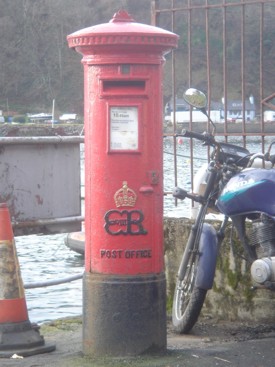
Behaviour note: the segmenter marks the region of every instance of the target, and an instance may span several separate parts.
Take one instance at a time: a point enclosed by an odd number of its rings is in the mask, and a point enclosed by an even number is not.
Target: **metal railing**
[[[216,135],[227,141],[240,136],[242,145],[246,146],[251,139],[257,138],[259,142],[259,151],[265,151],[266,137],[275,135],[275,123],[265,121],[264,116],[265,109],[275,110],[273,102],[275,95],[275,66],[272,55],[272,47],[275,34],[275,0],[151,0],[151,24],[164,28],[180,35],[178,49],[167,56],[164,77],[164,104],[171,99],[172,115],[172,126],[165,132],[165,136],[170,136],[174,142],[174,180],[176,186],[178,181],[177,156],[177,134],[183,126],[191,130],[204,131],[211,131],[211,125],[209,121],[203,124],[193,121],[191,112],[189,121],[181,124],[177,123],[177,99],[182,97],[183,91],[191,86],[206,92],[208,99],[208,110],[211,110],[213,102],[222,102],[223,122],[218,124]],[[237,101],[240,105],[240,114],[238,123],[230,121],[232,101]],[[250,96],[253,96],[256,113],[249,122],[247,116]],[[193,188],[194,160],[194,148],[192,140],[190,146],[190,172]]]
[[[83,273],[78,273],[80,274],[75,274],[75,275],[63,278],[56,279],[54,280],[50,280],[39,282],[28,283],[24,284],[24,288],[27,289],[41,288],[45,287],[58,285],[63,284],[77,280],[82,279],[83,277]]]

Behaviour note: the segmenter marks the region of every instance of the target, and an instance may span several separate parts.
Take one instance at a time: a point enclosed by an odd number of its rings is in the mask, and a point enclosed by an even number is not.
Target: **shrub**
[[[27,116],[23,115],[18,115],[14,116],[12,121],[15,122],[20,123],[24,123],[28,122],[28,120]]]

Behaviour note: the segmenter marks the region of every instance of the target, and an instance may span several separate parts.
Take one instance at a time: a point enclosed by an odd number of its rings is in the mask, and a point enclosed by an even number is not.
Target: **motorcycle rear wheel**
[[[176,283],[173,301],[172,320],[174,327],[177,332],[181,334],[185,334],[190,331],[197,321],[203,305],[206,296],[207,290],[195,287],[196,267],[197,264],[194,258],[192,261],[190,258],[188,269],[186,269],[184,278],[180,281],[178,278]]]

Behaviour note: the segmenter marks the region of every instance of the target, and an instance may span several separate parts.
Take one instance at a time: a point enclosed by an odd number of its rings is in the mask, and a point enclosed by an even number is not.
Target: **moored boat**
[[[67,235],[64,241],[66,246],[71,250],[76,252],[82,255],[84,255],[85,251],[85,232],[72,232]]]

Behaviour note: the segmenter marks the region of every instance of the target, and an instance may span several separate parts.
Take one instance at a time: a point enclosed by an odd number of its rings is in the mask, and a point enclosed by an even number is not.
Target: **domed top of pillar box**
[[[133,59],[133,61],[138,62],[138,58],[143,54],[148,59],[150,59],[150,55],[154,55],[154,59],[158,54],[161,58],[172,49],[177,47],[178,35],[160,28],[148,25],[137,23],[125,10],[121,10],[114,14],[113,18],[107,23],[97,25],[80,30],[67,36],[69,47],[73,48],[84,56],[84,59],[92,61],[104,61],[101,59],[108,59],[108,55],[120,59],[119,61],[122,62],[125,55]],[[128,59],[124,61],[129,62]]]

